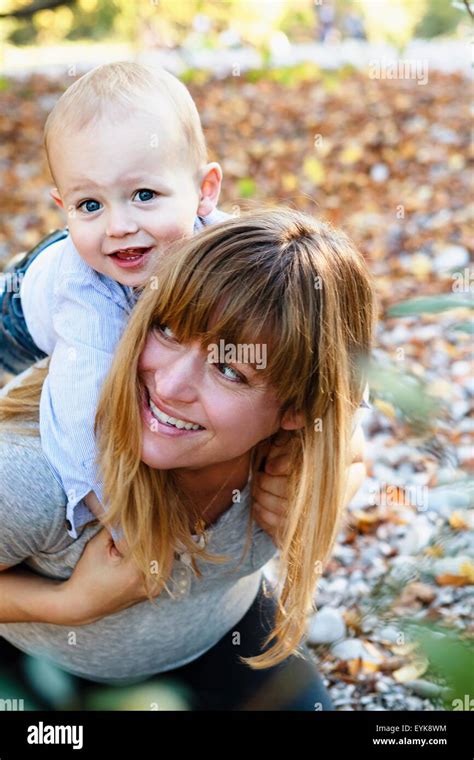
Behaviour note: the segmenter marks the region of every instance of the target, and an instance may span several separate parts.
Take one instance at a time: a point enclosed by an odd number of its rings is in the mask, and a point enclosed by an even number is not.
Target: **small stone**
[[[433,564],[433,570],[436,575],[445,575],[462,576],[462,570],[463,566],[470,566],[472,562],[471,558],[466,555],[464,556],[446,557],[436,560]]]
[[[460,138],[458,134],[452,129],[435,123],[430,128],[430,136],[438,143],[440,142],[445,144],[454,145],[459,144]]]
[[[414,679],[416,680],[409,681],[405,683],[405,687],[409,688],[417,695],[430,699],[437,698],[450,691],[448,689],[423,679]]]
[[[465,247],[457,245],[450,245],[440,248],[434,259],[433,266],[434,270],[437,272],[456,269],[456,268],[468,266],[469,262],[469,252]]]
[[[458,485],[452,486],[447,486],[430,489],[428,493],[428,508],[442,514],[450,514],[452,510],[456,508],[469,507],[470,503],[470,498],[468,493],[462,491],[462,485]]]
[[[457,417],[456,416],[453,407],[452,413],[454,418],[460,419],[458,426],[459,432],[463,433],[467,433],[471,434],[474,433],[474,418],[468,418],[468,417],[461,419],[466,412],[459,413]],[[470,405],[466,403],[466,407],[470,408]],[[456,402],[464,405],[465,402]],[[440,480],[440,476],[438,471],[438,480]]]
[[[360,640],[356,639],[346,639],[330,647],[332,654],[339,659],[347,661],[347,660],[358,659],[360,658],[365,661],[376,662],[381,662],[383,658],[375,655],[368,651]]]
[[[470,395],[474,395],[474,377],[470,377],[464,378],[461,382],[463,387]]]
[[[398,644],[400,641],[400,632],[395,627],[391,626],[386,626],[378,632],[378,636],[379,640],[392,644]]]
[[[346,591],[348,582],[346,578],[336,578],[328,584],[327,591],[333,593],[343,593]]]
[[[387,164],[379,163],[372,166],[370,171],[370,175],[373,181],[379,183],[385,182],[388,178],[390,173]]]
[[[410,526],[409,530],[400,545],[399,549],[402,554],[413,555],[417,554],[428,545],[435,531],[434,527],[423,514],[415,518]]]
[[[461,361],[456,361],[452,363],[451,368],[451,374],[455,377],[468,375],[471,371],[471,366],[469,362],[459,360]]]
[[[349,587],[349,591],[351,595],[356,596],[362,596],[370,594],[370,587],[365,581],[361,580],[356,580],[355,582],[351,582]]]
[[[308,633],[308,641],[313,644],[332,643],[344,638],[346,634],[346,625],[341,613],[337,608],[325,607],[315,614],[310,621]]]

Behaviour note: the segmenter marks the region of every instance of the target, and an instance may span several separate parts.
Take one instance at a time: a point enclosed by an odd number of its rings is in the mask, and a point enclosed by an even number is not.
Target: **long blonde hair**
[[[276,391],[283,411],[291,408],[303,414],[303,428],[292,431],[290,445],[289,508],[279,553],[279,594],[275,625],[265,643],[276,642],[262,654],[241,660],[256,669],[274,666],[296,651],[305,632],[307,614],[313,610],[316,587],[339,531],[346,480],[352,421],[366,385],[366,362],[372,349],[376,317],[374,281],[363,258],[344,233],[308,215],[286,208],[276,208],[229,219],[171,247],[157,264],[155,272],[143,290],[117,348],[110,371],[102,387],[95,423],[99,464],[102,470],[108,525],[119,523],[134,559],[143,572],[149,591],[166,586],[166,560],[179,540],[196,560],[224,562],[223,555],[212,555],[200,549],[192,539],[189,524],[190,497],[181,489],[175,471],[154,470],[141,461],[143,387],[138,372],[138,362],[151,328],[166,323],[182,343],[199,339],[204,350],[211,343],[250,344],[263,335],[269,344],[267,366],[259,370]],[[37,412],[43,369],[25,381],[24,387],[11,391],[11,398],[0,399],[0,421],[23,413],[31,420]],[[257,467],[256,446],[252,453],[252,472]],[[252,525],[251,514],[247,534],[247,549]]]

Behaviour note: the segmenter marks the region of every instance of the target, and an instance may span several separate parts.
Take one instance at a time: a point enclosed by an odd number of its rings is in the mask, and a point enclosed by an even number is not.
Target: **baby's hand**
[[[292,434],[283,430],[278,433],[271,447],[267,444],[259,453],[259,462],[266,456],[264,472],[257,472],[254,482],[252,492],[253,501],[252,506],[253,515],[258,525],[269,534],[277,547],[281,549],[281,540],[280,529],[284,526],[289,507],[288,490],[288,480],[290,461],[290,449],[289,442]],[[351,438],[347,474],[346,491],[343,500],[343,505],[347,506],[355,495],[366,476],[366,471],[364,461],[364,446],[365,440],[362,427],[360,425],[355,428]]]
[[[257,472],[253,481],[252,494],[253,499],[252,504],[253,515],[258,525],[268,533],[277,547],[281,549],[280,538],[280,527],[284,526],[289,504],[288,497],[288,482],[290,455],[289,450],[289,441],[291,437],[291,433],[282,430],[278,434],[271,446],[267,446],[265,450],[261,452],[261,456],[266,457],[264,471]]]

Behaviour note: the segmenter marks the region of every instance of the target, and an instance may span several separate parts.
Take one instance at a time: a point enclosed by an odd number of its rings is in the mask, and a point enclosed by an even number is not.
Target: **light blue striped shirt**
[[[50,356],[49,372],[43,385],[40,403],[40,431],[42,448],[56,478],[67,495],[67,529],[72,538],[77,538],[79,529],[94,517],[82,499],[92,490],[103,505],[103,484],[96,465],[96,447],[93,427],[100,390],[111,365],[116,348],[138,296],[132,288],[123,285],[97,272],[83,261],[69,237],[48,246],[32,263],[21,282],[20,297],[27,326],[36,345]],[[195,219],[194,232],[230,216],[217,209],[205,217]]]

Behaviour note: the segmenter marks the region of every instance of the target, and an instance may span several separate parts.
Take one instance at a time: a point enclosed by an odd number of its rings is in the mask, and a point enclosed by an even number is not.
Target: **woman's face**
[[[199,469],[213,464],[227,462],[249,451],[259,442],[285,426],[285,420],[281,420],[280,407],[273,389],[263,380],[260,370],[247,363],[218,364],[210,361],[208,352],[202,349],[198,341],[181,345],[167,325],[150,329],[138,366],[138,373],[145,391],[142,406],[143,436],[142,461],[154,469],[188,468]],[[178,426],[167,423],[168,417],[172,417]],[[188,427],[192,423],[198,429],[185,429],[185,422]]]

